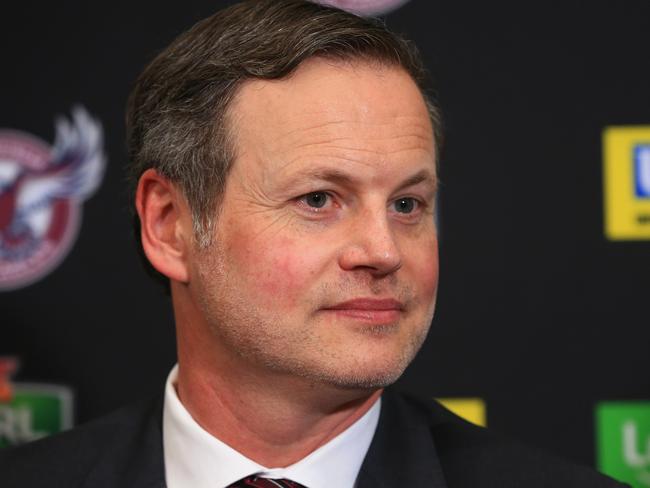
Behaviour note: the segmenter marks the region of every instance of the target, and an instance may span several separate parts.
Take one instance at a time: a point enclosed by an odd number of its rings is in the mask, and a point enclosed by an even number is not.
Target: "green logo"
[[[597,451],[599,470],[621,481],[629,483],[633,488],[650,488],[650,402],[605,402],[599,404],[596,411],[596,418],[598,453]]]
[[[35,440],[72,427],[72,393],[70,389],[62,386],[44,384],[12,383],[8,380],[18,367],[18,361],[14,358],[0,358],[0,448],[16,445]]]

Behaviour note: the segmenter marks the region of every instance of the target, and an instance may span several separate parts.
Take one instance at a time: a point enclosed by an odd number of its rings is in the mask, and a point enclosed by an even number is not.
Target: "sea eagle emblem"
[[[375,16],[385,14],[398,8],[405,4],[409,0],[318,0],[319,3],[332,6],[363,16]]]
[[[96,191],[102,180],[106,160],[103,149],[103,134],[101,124],[90,116],[83,107],[75,107],[70,120],[60,116],[55,123],[55,142],[51,148],[44,142],[29,134],[12,130],[0,130],[0,291],[21,288],[37,281],[54,269],[66,256],[75,240],[80,222],[82,203]]]

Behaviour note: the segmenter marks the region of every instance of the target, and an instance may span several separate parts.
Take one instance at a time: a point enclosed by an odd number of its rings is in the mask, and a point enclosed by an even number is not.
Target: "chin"
[[[402,370],[398,373],[391,374],[363,375],[330,378],[328,384],[340,389],[349,390],[376,390],[384,388],[396,382],[402,374]]]
[[[342,361],[335,370],[322,370],[311,375],[311,379],[323,384],[340,389],[351,390],[376,390],[389,386],[397,381],[411,361],[412,357],[401,357],[391,361],[386,361],[384,357],[380,365],[372,361],[353,361],[345,365],[346,361]]]

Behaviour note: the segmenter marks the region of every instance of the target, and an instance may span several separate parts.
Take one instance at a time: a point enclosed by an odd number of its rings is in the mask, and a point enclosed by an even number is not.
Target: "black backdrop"
[[[594,406],[599,400],[646,399],[650,396],[648,307],[650,284],[650,242],[608,242],[604,236],[601,131],[610,124],[650,124],[650,3],[644,0],[535,2],[463,2],[444,0],[414,0],[387,16],[388,26],[416,40],[432,73],[446,119],[446,142],[441,165],[441,281],[437,311],[430,337],[418,358],[400,382],[400,387],[426,395],[452,397],[479,396],[486,401],[490,427],[587,464],[594,464]],[[71,253],[59,267],[40,282],[20,290],[0,293],[0,355],[19,356],[23,366],[15,379],[68,384],[75,389],[77,423],[98,416],[147,391],[158,390],[174,360],[174,336],[169,301],[141,270],[132,237],[124,179],[123,109],[131,84],[144,65],[177,34],[227,2],[190,0],[183,2],[12,2],[1,7],[0,127],[18,129],[53,141],[53,118],[80,102],[104,124],[108,165],[101,189],[84,206],[83,228]]]

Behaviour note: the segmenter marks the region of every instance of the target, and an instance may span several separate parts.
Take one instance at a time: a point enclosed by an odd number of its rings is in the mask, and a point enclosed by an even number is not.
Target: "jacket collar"
[[[393,488],[405,486],[427,486],[433,488],[447,488],[432,436],[431,413],[416,407],[389,390],[382,395],[382,405],[378,426],[357,479],[357,488]],[[116,419],[130,419],[127,423],[115,421],[115,433],[107,440],[103,454],[85,480],[83,488],[111,488],[115,486],[145,488],[165,488],[164,461],[162,439],[162,419],[163,395],[128,408],[129,412],[122,412],[116,415]]]
[[[425,486],[433,488],[447,488],[431,432],[431,413],[415,407],[389,390],[382,395],[382,408],[377,429],[357,481],[357,488],[390,488],[408,486]]]

